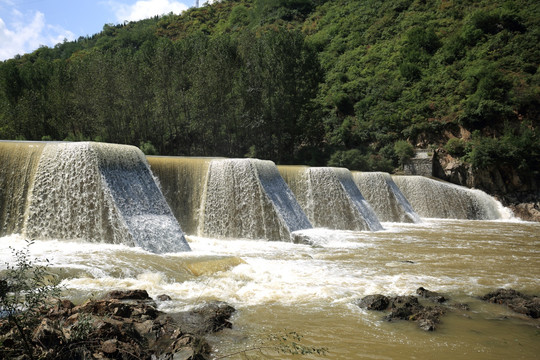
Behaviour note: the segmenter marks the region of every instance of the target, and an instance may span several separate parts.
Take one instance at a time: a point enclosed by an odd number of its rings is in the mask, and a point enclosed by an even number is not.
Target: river
[[[171,296],[172,300],[159,303],[160,309],[167,312],[182,311],[202,302],[216,299],[228,302],[238,310],[233,319],[234,328],[223,331],[210,339],[216,356],[235,352],[258,344],[272,334],[295,331],[304,336],[303,344],[328,348],[327,357],[315,356],[305,358],[359,359],[536,359],[540,351],[540,322],[515,313],[503,306],[482,302],[477,297],[501,287],[513,288],[527,294],[540,294],[540,224],[508,220],[487,221],[425,219],[420,223],[382,223],[384,230],[375,232],[329,230],[318,228],[302,231],[315,242],[309,245],[248,239],[219,239],[185,236],[193,252],[155,254],[142,249],[119,244],[90,243],[59,240],[36,241],[30,248],[32,256],[49,260],[51,271],[61,277],[65,295],[79,302],[117,288],[146,289],[153,298],[164,293]],[[363,310],[354,304],[356,300],[370,294],[411,295],[420,286],[450,296],[450,302],[469,303],[470,311],[454,310],[445,315],[436,332],[425,332],[411,322],[385,322],[383,313]],[[12,260],[10,248],[22,248],[26,243],[20,235],[0,237],[0,265]],[[278,354],[275,359],[288,359],[286,355]]]

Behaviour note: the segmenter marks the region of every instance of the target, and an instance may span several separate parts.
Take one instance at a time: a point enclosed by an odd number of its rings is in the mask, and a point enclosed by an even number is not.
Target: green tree
[[[415,154],[414,147],[406,141],[404,140],[399,140],[394,143],[394,150],[396,155],[397,155],[399,162],[399,163],[403,168],[403,165],[407,163],[414,155]]]

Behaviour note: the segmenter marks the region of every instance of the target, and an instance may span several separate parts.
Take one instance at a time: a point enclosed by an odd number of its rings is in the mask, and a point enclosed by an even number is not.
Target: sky
[[[127,21],[134,21],[172,12],[178,14],[194,5],[197,0],[98,0],[94,1],[86,0],[0,0],[0,61],[12,58],[18,54],[29,53],[44,45],[51,47],[65,40],[71,41],[83,36],[92,35],[100,32],[105,24],[118,24]],[[206,1],[200,0],[201,5]]]

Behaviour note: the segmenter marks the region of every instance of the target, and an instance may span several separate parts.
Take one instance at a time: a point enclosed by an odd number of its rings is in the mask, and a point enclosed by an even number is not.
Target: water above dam
[[[57,273],[66,289],[65,294],[80,302],[92,294],[96,297],[112,289],[146,289],[152,297],[165,293],[173,300],[159,303],[160,310],[172,312],[188,309],[202,302],[216,299],[226,301],[236,308],[232,329],[221,332],[211,339],[216,356],[231,353],[257,344],[269,335],[282,333],[285,329],[303,334],[305,344],[329,348],[329,359],[471,359],[535,359],[539,351],[538,334],[539,321],[522,316],[501,305],[483,303],[478,297],[499,287],[511,287],[528,294],[538,294],[540,290],[540,224],[511,221],[425,220],[421,223],[384,223],[384,231],[342,231],[315,229],[304,231],[317,240],[316,246],[258,240],[227,239],[187,236],[192,252],[157,254],[121,244],[102,244],[60,240],[37,241],[31,248],[32,256],[49,259],[52,273]],[[454,302],[469,303],[470,311],[455,310],[447,312],[436,332],[424,332],[411,322],[385,322],[382,313],[362,310],[353,303],[368,294],[411,295],[420,286],[442,293]],[[19,248],[25,245],[22,236],[0,238],[0,264],[10,261],[8,245]],[[297,359],[280,353],[276,358]]]

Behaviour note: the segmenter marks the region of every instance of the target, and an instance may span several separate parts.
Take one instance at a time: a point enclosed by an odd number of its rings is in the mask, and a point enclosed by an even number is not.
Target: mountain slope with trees
[[[391,171],[407,159],[412,148],[439,149],[439,153],[468,166],[473,173],[488,171],[519,178],[520,185],[506,190],[536,192],[540,168],[540,143],[538,132],[540,101],[540,25],[540,5],[534,1],[410,0],[389,1],[227,0],[183,12],[120,25],[105,25],[101,33],[0,62],[0,139],[91,140],[131,144],[162,155],[258,157],[281,163],[345,166],[353,170]]]

